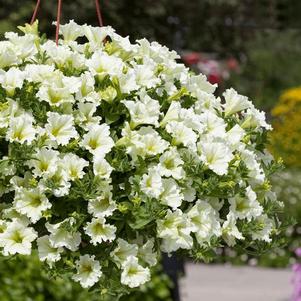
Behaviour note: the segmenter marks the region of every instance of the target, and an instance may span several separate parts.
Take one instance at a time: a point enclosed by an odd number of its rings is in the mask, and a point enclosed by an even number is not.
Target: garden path
[[[291,280],[292,272],[288,269],[269,269],[254,267],[238,267],[218,265],[209,265],[186,263],[186,277],[181,280],[181,293],[183,301],[289,301],[292,290]]]

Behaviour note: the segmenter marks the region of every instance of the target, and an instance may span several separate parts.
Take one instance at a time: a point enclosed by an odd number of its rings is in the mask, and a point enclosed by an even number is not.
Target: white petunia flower
[[[110,179],[111,171],[112,173],[113,169],[109,163],[102,157],[95,157],[93,163],[93,171],[95,175],[103,179]]]
[[[57,169],[58,156],[59,152],[45,148],[40,148],[42,149],[37,150],[32,159],[27,162],[27,165],[31,168],[33,168],[33,173],[35,177],[48,176],[53,175]]]
[[[228,146],[224,144],[226,143],[218,142],[199,142],[198,146],[201,154],[200,159],[212,170],[217,174],[219,175],[223,175],[227,173],[229,163],[234,157],[231,151]]]
[[[257,200],[257,198],[256,194],[249,185],[246,189],[246,191],[245,196],[237,195],[233,198],[229,198],[230,207],[230,211],[234,213],[234,214],[237,218],[242,219],[246,218],[249,221],[253,220],[251,219],[261,215],[263,210],[262,206],[261,206]]]
[[[25,215],[30,219],[32,223],[35,223],[41,219],[43,215],[43,212],[52,207],[52,205],[47,198],[43,191],[38,187],[37,188],[27,189],[26,188],[20,189],[16,192],[14,200],[14,206],[16,210],[21,214]]]
[[[157,264],[157,259],[158,255],[155,251],[154,253],[154,239],[152,238],[150,239],[148,239],[146,243],[139,247],[138,251],[138,255],[137,255],[139,259],[143,260],[143,261],[151,266],[153,266]]]
[[[28,114],[22,114],[21,116],[17,117],[11,118],[9,122],[9,126],[6,135],[6,139],[10,141],[11,142],[17,142],[23,144],[26,142],[29,144],[31,144],[35,138],[37,132],[33,125],[33,118]]]
[[[84,34],[88,40],[89,41],[89,45],[92,51],[96,51],[101,48],[103,47],[103,42],[107,36],[112,36],[114,32],[114,30],[112,27],[108,26],[99,27],[95,27],[87,25],[83,25]]]
[[[102,195],[93,200],[89,200],[88,205],[88,212],[94,216],[98,218],[109,216],[111,216],[116,209],[117,207],[116,202],[112,200],[112,193],[109,191],[104,191]]]
[[[0,234],[0,245],[3,249],[2,253],[6,256],[16,254],[29,255],[31,254],[32,242],[37,238],[37,234],[35,230],[31,227],[27,227],[27,224],[20,220],[15,219],[11,222],[7,223],[6,229]]]
[[[146,91],[142,91],[139,96],[139,100],[131,101],[133,100],[124,100],[122,101],[129,111],[130,112],[131,120],[131,127],[134,128],[139,125],[142,124],[148,124],[153,125],[156,127],[160,126],[159,125],[158,121],[160,114],[160,105],[158,101],[154,99],[147,95]]]
[[[0,41],[0,68],[3,69],[8,66],[13,65],[13,64],[18,62],[18,60],[19,60],[15,51],[15,47],[14,46],[11,42],[7,41]]]
[[[110,254],[110,255],[112,258],[118,265],[123,266],[127,259],[131,256],[135,257],[138,253],[138,248],[137,244],[131,244],[124,240],[120,238],[118,238],[117,241],[118,245],[117,246]]]
[[[267,242],[271,242],[272,240],[270,236],[274,228],[274,224],[273,220],[269,218],[266,214],[262,214],[262,215],[257,217],[255,220],[257,227],[258,225],[259,230],[255,231],[252,232],[252,239],[257,240],[261,240]]]
[[[86,160],[81,158],[74,154],[70,153],[69,153],[65,155],[60,163],[62,168],[67,172],[68,178],[73,181],[76,179],[82,179],[85,173],[83,169],[88,166],[89,166],[89,164]]]
[[[243,240],[244,238],[242,234],[238,229],[236,225],[236,219],[235,215],[231,212],[227,215],[227,219],[228,220],[224,221],[222,228],[222,236],[228,245],[228,246],[232,247],[236,244],[235,240],[237,239],[239,240]]]
[[[186,85],[187,89],[191,92],[193,96],[197,96],[200,91],[212,94],[215,90],[217,86],[216,84],[212,84],[208,81],[206,76],[202,74],[198,74],[200,75],[194,75],[187,78],[187,82]]]
[[[173,138],[172,143],[177,146],[182,144],[185,146],[194,150],[196,149],[197,135],[192,129],[185,126],[183,122],[171,121],[166,126],[166,130]]]
[[[170,122],[175,121],[179,121],[179,116],[181,108],[181,106],[179,102],[172,102],[169,107],[163,119],[160,123],[161,128],[162,127],[164,127]]]
[[[79,103],[78,106],[78,110],[76,113],[75,119],[76,123],[87,131],[92,127],[96,125],[98,125],[101,120],[101,116],[93,116],[95,113],[97,109],[97,105],[93,103],[89,102],[85,103]]]
[[[47,134],[50,139],[50,140],[55,142],[59,145],[64,145],[68,144],[71,139],[79,137],[78,136],[78,134],[73,124],[73,117],[69,115],[65,115],[57,113],[52,112],[48,112],[47,115],[48,116],[47,120],[47,124],[45,125],[45,129]]]
[[[110,136],[110,129],[108,125],[106,124],[100,124],[102,125],[93,126],[89,131],[89,132],[84,135],[82,140],[80,143],[81,146],[89,151],[89,152],[98,157],[103,157],[108,153],[109,153],[113,146],[114,146],[114,142],[112,138]]]
[[[161,156],[159,160],[160,162],[158,166],[158,169],[161,176],[170,177],[170,176],[176,179],[180,179],[184,177],[184,171],[181,165],[184,163],[179,154],[176,148],[173,147],[161,155]]]
[[[140,65],[136,65],[134,66],[135,78],[138,85],[142,87],[151,88],[156,86],[160,81],[160,80],[155,74],[156,69],[155,71],[156,66],[148,60],[147,64]]]
[[[81,235],[79,232],[75,232],[68,230],[68,226],[72,226],[74,223],[74,218],[70,218],[61,222],[56,224],[52,224],[46,223],[45,225],[47,229],[50,233],[49,238],[49,240],[52,246],[56,248],[65,247],[70,250],[75,252],[78,248],[81,242]]]
[[[80,256],[79,260],[76,261],[76,265],[77,273],[71,277],[73,280],[80,283],[80,284],[83,288],[87,288],[91,287],[96,283],[97,283],[99,279],[102,275],[101,267],[99,261],[95,260],[95,256],[91,256],[86,254],[87,255],[81,256]]]
[[[58,248],[53,247],[50,242],[48,234],[44,236],[40,237],[37,239],[38,251],[39,258],[41,261],[45,261],[50,264],[58,261],[61,259],[61,253],[63,252],[63,248],[60,247]]]
[[[158,237],[162,238],[163,242],[161,248],[163,252],[169,253],[177,250],[181,248],[184,249],[190,249],[193,244],[193,240],[190,234],[193,230],[192,225],[188,216],[181,211],[182,210],[177,209],[177,210],[173,212],[168,210],[166,215],[164,219],[157,221],[157,229]]]
[[[200,120],[204,126],[204,133],[209,135],[213,137],[217,137],[221,138],[225,137],[226,133],[225,128],[226,130],[226,124],[223,119],[217,116],[217,115],[210,111],[206,111],[206,112],[200,115]]]
[[[159,198],[162,203],[170,207],[175,210],[177,208],[181,205],[184,198],[180,188],[175,180],[171,178],[167,178],[169,179],[162,179],[162,184],[163,192],[160,194]]]
[[[139,265],[137,257],[131,256],[129,257],[128,257],[123,266],[123,270],[121,274],[121,283],[130,287],[131,288],[137,287],[145,283],[150,280],[150,270]]]
[[[68,42],[69,41],[73,41],[80,37],[84,35],[84,32],[83,27],[74,22],[74,20],[70,20],[69,23],[62,25],[60,25],[59,30],[60,30],[60,34],[62,34],[64,38],[64,41]],[[56,26],[56,22],[54,22],[55,24]]]
[[[144,174],[141,181],[140,185],[141,191],[150,197],[158,198],[163,191],[163,186],[162,179],[157,169],[153,168],[148,171],[148,174]]]
[[[123,61],[119,58],[112,56],[108,55],[107,53],[100,50],[95,52],[89,60],[87,60],[87,67],[88,65],[90,71],[93,75],[97,75],[101,77],[103,77],[106,75],[115,76],[119,76],[122,72],[124,65]]]
[[[23,85],[25,75],[24,72],[14,66],[7,71],[0,70],[0,83],[9,96],[13,96],[15,93],[16,88],[21,88]]]
[[[217,211],[208,203],[205,201],[198,200],[194,206],[189,210],[188,215],[191,221],[192,227],[192,232],[194,232],[197,240],[200,245],[202,245],[207,242],[210,243],[211,238],[215,236],[218,237],[221,235],[221,228]]]
[[[251,107],[252,103],[250,102],[246,96],[239,95],[233,88],[231,88],[226,90],[223,94],[224,98],[225,98],[224,111],[226,116],[232,115],[233,114],[244,110]]]
[[[87,223],[87,224],[84,228],[85,232],[91,237],[91,240],[90,240],[93,245],[96,245],[106,241],[111,242],[115,239],[116,235],[115,236],[116,228],[114,225],[106,224],[106,222],[105,218],[93,218],[91,222]]]

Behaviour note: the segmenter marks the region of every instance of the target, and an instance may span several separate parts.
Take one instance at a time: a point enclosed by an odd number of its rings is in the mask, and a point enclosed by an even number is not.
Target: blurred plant
[[[0,300],[3,301],[88,301],[116,301],[116,297],[104,296],[100,297],[100,293],[93,293],[83,288],[78,284],[65,278],[50,278],[42,268],[41,264],[36,254],[34,254],[30,257],[19,256],[14,259],[11,258],[7,259],[1,258],[0,263]],[[162,269],[159,265],[153,272],[153,276],[152,280],[146,284],[139,290],[135,291],[128,295],[121,298],[120,301],[171,301],[170,295],[170,291],[172,284],[168,277],[163,273]]]
[[[274,118],[273,126],[275,130],[271,132],[270,138],[271,138],[272,149],[271,149],[275,156],[281,156],[287,166],[294,167],[301,167],[301,159],[300,155],[301,147],[301,87],[296,87],[298,88],[293,88],[286,91],[281,95],[280,100],[277,104],[272,111],[272,115]]]
[[[300,84],[301,80],[301,62],[300,58],[301,48],[301,38],[299,30],[285,30],[281,31],[261,31],[252,39],[246,41],[245,53],[241,60],[246,62],[241,64],[241,72],[230,77],[228,84],[235,87],[242,93],[249,96],[261,109],[270,110],[274,105],[282,91],[296,85]]]

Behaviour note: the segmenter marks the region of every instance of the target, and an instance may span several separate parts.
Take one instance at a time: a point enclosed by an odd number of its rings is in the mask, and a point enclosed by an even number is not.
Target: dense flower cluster
[[[6,40],[0,43],[0,130],[1,138],[0,185],[1,199],[0,244],[3,255],[30,254],[33,248],[37,248],[40,260],[44,261],[58,273],[73,273],[72,278],[86,288],[97,284],[104,288],[116,288],[120,283],[131,288],[140,286],[150,279],[150,267],[155,265],[159,251],[170,253],[181,249],[198,258],[203,258],[208,251],[221,244],[247,246],[271,241],[277,230],[273,209],[277,203],[269,185],[268,177],[274,169],[272,157],[265,151],[265,135],[272,128],[266,123],[264,113],[257,110],[249,100],[232,89],[225,91],[222,99],[213,95],[216,86],[209,83],[204,75],[194,75],[182,64],[176,62],[178,55],[155,42],[151,43],[143,39],[134,44],[115,33],[111,27],[80,26],[72,21],[60,27],[62,37],[58,46],[52,41],[38,35],[37,25],[22,27],[23,35],[10,32],[5,34]]]
[[[287,90],[281,95],[279,101],[272,111],[272,115],[274,118],[273,125],[275,130],[271,134],[272,153],[276,156],[281,156],[287,166],[294,167],[301,167],[300,150],[301,152],[301,128],[300,124],[301,120],[300,114],[301,114],[301,87],[296,87]]]

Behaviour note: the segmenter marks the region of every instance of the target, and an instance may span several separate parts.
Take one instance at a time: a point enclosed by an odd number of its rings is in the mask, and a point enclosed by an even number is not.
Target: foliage
[[[29,257],[19,256],[12,259],[0,259],[0,297],[1,301],[90,301],[97,301],[101,300],[108,301],[116,301],[115,297],[105,295],[101,297],[98,292],[90,292],[86,289],[83,289],[79,284],[72,282],[67,278],[56,277],[52,278],[43,267],[36,253]],[[127,295],[121,298],[121,301],[141,301],[142,299],[148,301],[171,301],[170,294],[171,282],[158,265],[152,272],[153,274],[152,281],[142,286],[140,290],[134,291]]]

